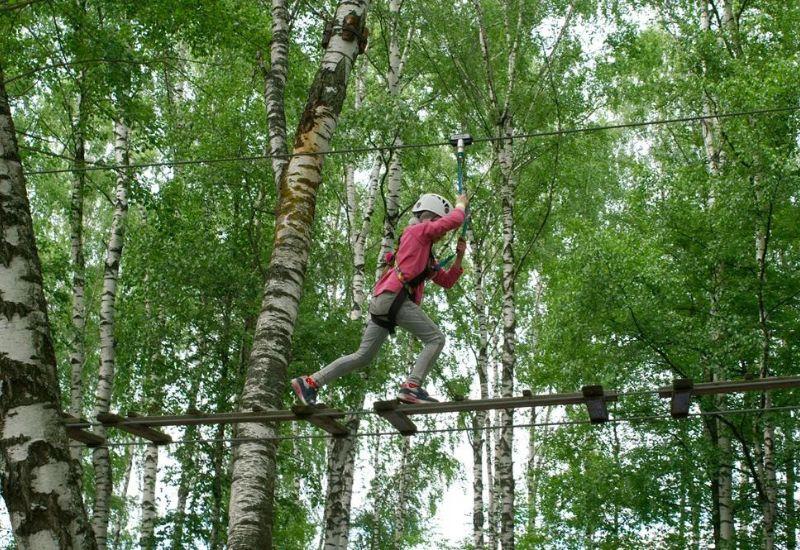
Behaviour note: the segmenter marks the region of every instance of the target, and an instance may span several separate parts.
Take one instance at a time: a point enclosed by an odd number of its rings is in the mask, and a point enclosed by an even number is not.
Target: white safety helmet
[[[425,211],[429,211],[441,217],[445,216],[452,211],[452,206],[450,202],[442,196],[435,194],[428,193],[421,196],[411,211],[415,214],[418,214]]]

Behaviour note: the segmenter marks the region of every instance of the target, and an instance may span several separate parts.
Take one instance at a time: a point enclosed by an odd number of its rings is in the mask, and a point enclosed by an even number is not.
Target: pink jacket
[[[456,208],[447,215],[435,221],[424,221],[407,227],[401,236],[395,260],[395,264],[403,274],[406,281],[411,280],[425,270],[427,266],[433,242],[448,232],[459,227],[465,221],[465,211],[460,208]],[[403,286],[395,270],[390,268],[382,276],[377,283],[373,292],[373,296],[377,296],[385,292],[399,292]],[[452,267],[448,270],[438,270],[431,280],[442,288],[450,288],[456,283],[464,269]],[[415,303],[420,304],[423,297],[425,282],[418,286],[412,299]]]

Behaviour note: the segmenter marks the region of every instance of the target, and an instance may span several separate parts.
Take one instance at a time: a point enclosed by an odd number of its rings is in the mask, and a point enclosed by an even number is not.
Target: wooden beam
[[[293,405],[291,411],[299,418],[307,421],[316,427],[320,428],[336,437],[344,437],[350,434],[349,430],[337,422],[334,418],[343,418],[345,414],[321,404],[316,405]],[[329,414],[332,412],[336,414]]]
[[[688,417],[694,388],[694,382],[690,379],[677,379],[673,381],[671,403],[671,416],[676,419]]]
[[[606,397],[602,385],[588,385],[582,387],[582,394],[585,400],[591,424],[598,424],[607,422],[610,418],[606,404]]]
[[[434,403],[408,404],[398,403],[396,409],[408,415],[429,414],[485,410],[526,408],[556,405],[577,405],[587,403],[587,398],[581,393],[528,395],[524,392],[522,396],[507,397],[501,398],[455,401]],[[604,396],[604,402],[619,400],[617,392],[605,391]]]
[[[146,424],[138,422],[133,422],[147,417],[139,417],[127,418],[111,413],[101,413],[97,415],[98,421],[107,427],[113,427],[149,440],[156,444],[167,444],[172,442],[172,438],[169,435],[151,428]]]
[[[417,431],[417,426],[408,417],[406,413],[406,407],[415,407],[419,405],[402,405],[398,399],[375,402],[373,406],[374,411],[393,425],[402,435],[407,436],[414,435]]]
[[[771,377],[748,380],[730,381],[723,381],[694,384],[692,392],[695,395],[705,395],[729,393],[737,393],[753,391],[766,391],[778,389],[784,389],[800,387],[800,377]],[[675,392],[673,386],[665,386],[658,389],[660,398],[671,398]]]
[[[85,444],[89,447],[96,447],[103,444],[107,441],[103,437],[86,430],[91,427],[91,423],[84,419],[80,419],[69,415],[63,415],[64,422],[66,431],[69,438]]]

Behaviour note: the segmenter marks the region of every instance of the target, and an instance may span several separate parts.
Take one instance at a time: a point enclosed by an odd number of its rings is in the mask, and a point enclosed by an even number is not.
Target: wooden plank
[[[607,422],[610,418],[606,404],[606,397],[602,385],[588,385],[582,387],[582,392],[590,419],[591,424],[598,424]]]
[[[404,411],[399,408],[418,406],[416,405],[402,405],[398,399],[384,401],[378,401],[373,404],[374,411],[393,425],[402,435],[407,436],[414,435],[417,431],[417,426],[408,417]]]
[[[689,410],[691,403],[694,385],[691,379],[682,378],[673,381],[673,392],[671,400],[671,416],[676,419],[687,418],[689,414]]]
[[[125,425],[165,426],[231,424],[252,422],[256,423],[290,421],[303,420],[290,410],[264,410],[260,408],[251,412],[209,413],[188,414],[183,415],[144,416],[126,419]],[[346,414],[334,409],[325,409],[314,414],[321,416],[327,416],[334,419],[343,418]]]
[[[408,404],[399,403],[396,409],[408,415],[417,414],[432,414],[484,410],[507,409],[525,408],[556,405],[570,405],[583,404],[587,401],[582,392],[565,394],[554,394],[526,395],[501,398],[455,401],[434,403]],[[603,398],[606,402],[618,400],[617,392],[606,391]]]
[[[127,419],[118,415],[110,413],[99,413],[96,418],[105,426],[116,428],[149,440],[156,444],[167,444],[172,442],[172,437],[162,432],[153,429],[141,423],[131,423],[130,420],[138,420],[146,417],[130,418]]]
[[[105,443],[106,439],[87,430],[91,427],[91,423],[84,419],[79,419],[69,415],[64,414],[63,416],[66,431],[69,438],[85,444],[89,447],[96,447]]]
[[[706,395],[726,393],[737,393],[753,391],[766,391],[778,389],[784,389],[800,387],[800,377],[771,377],[750,380],[728,381],[713,382],[694,384],[693,391],[693,395]],[[659,396],[663,398],[668,398],[672,397],[674,390],[672,386],[665,386],[658,389]]]
[[[292,412],[299,418],[307,421],[316,427],[320,428],[336,437],[343,437],[351,434],[349,430],[337,422],[334,418],[343,417],[346,415],[334,409],[331,409],[322,404],[314,405],[300,405],[298,404],[291,407]],[[336,416],[325,413],[336,412]]]

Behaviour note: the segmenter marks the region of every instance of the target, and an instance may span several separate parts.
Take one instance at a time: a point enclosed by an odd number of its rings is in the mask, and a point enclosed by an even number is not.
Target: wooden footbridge
[[[157,429],[164,426],[176,426],[305,421],[336,437],[345,437],[350,433],[339,421],[350,413],[320,405],[313,406],[296,405],[289,410],[255,410],[248,412],[154,416],[141,416],[131,412],[124,416],[107,413],[99,414],[96,423],[68,416],[64,418],[68,436],[91,447],[102,445],[106,442],[104,438],[87,430],[98,424],[108,428],[114,428],[148,440],[156,444],[172,443],[171,437]],[[575,393],[534,395],[527,389],[519,396],[475,400],[465,399],[445,402],[410,405],[394,400],[374,402],[372,412],[382,417],[396,428],[400,434],[408,436],[417,433],[417,428],[411,416],[459,412],[519,409],[563,405],[585,405],[591,423],[600,424],[609,421],[607,403],[617,401],[621,394],[614,391],[607,391],[600,385],[590,385]],[[800,387],[800,377],[773,377],[748,380],[695,383],[689,379],[676,379],[672,385],[652,390],[662,398],[669,398],[672,418],[686,418],[694,396],[775,390]]]

